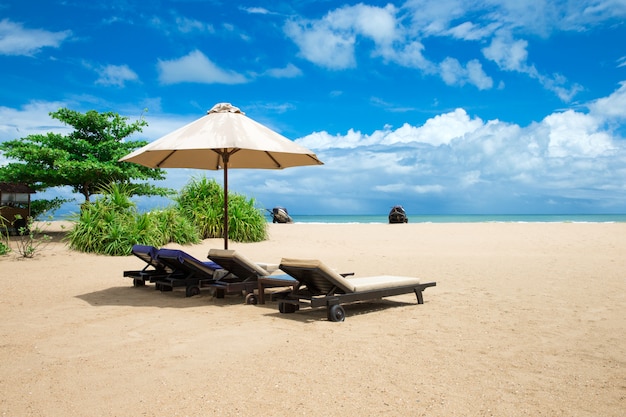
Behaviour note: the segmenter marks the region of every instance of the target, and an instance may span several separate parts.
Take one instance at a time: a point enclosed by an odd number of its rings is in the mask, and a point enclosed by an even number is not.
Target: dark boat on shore
[[[390,224],[401,223],[408,223],[408,218],[405,211],[403,207],[399,205],[395,205],[391,210],[388,217],[389,217],[389,222]]]
[[[271,212],[273,223],[292,223],[293,219],[289,216],[287,209],[283,207],[274,207]]]

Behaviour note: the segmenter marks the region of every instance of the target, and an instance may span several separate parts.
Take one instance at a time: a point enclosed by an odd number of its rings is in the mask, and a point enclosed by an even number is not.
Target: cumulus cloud
[[[356,62],[354,53],[355,35],[349,32],[340,33],[333,31],[324,24],[318,24],[301,21],[289,21],[285,26],[285,33],[300,47],[300,55],[306,59],[316,64],[329,69],[342,69],[354,67]]]
[[[32,56],[36,54],[46,47],[58,48],[67,39],[71,36],[72,32],[68,30],[59,32],[53,32],[40,29],[27,29],[20,23],[13,22],[7,19],[0,20],[0,54],[5,55],[17,55]]]
[[[427,74],[439,74],[447,85],[460,85],[471,84],[482,90],[492,88],[494,82],[483,70],[481,63],[476,59],[470,60],[464,67],[457,59],[449,57],[439,64],[432,62],[424,56],[424,45],[420,40],[406,36],[406,29],[401,26],[401,22],[397,16],[397,10],[392,4],[385,7],[375,7],[359,4],[352,6],[345,6],[332,11],[319,20],[291,20],[285,26],[285,33],[299,46],[302,57],[320,66],[335,70],[343,70],[357,67],[356,48],[360,38],[366,39],[372,42],[373,48],[369,54],[373,57],[380,57],[386,62],[420,70]],[[463,36],[474,39],[479,35],[479,29],[468,25],[455,31],[455,36]]]
[[[351,129],[345,134],[313,133],[297,140],[302,145],[313,149],[326,164],[316,175],[324,177],[327,194],[360,193],[365,196],[372,192],[383,194],[387,200],[403,201],[409,205],[438,206],[432,210],[450,210],[447,205],[454,200],[455,210],[473,212],[507,210],[525,210],[532,206],[553,206],[565,211],[574,210],[586,204],[599,208],[618,210],[626,203],[626,197],[618,197],[615,192],[623,193],[626,188],[622,178],[626,171],[626,143],[606,127],[609,120],[626,116],[622,103],[626,98],[626,88],[623,83],[612,95],[589,103],[589,113],[571,110],[550,114],[542,120],[526,126],[472,117],[463,109],[434,116],[421,125],[406,124],[396,129],[387,128],[367,134]],[[377,205],[377,198],[373,194],[369,199],[370,208]],[[355,179],[346,185],[344,178],[348,175]]]
[[[487,47],[483,49],[483,53],[486,58],[495,62],[501,69],[509,71],[515,71],[529,73],[537,73],[535,69],[527,63],[528,54],[527,50],[528,42],[520,39],[514,40],[510,33],[502,30],[498,35],[491,40],[491,44]]]
[[[589,104],[589,107],[591,114],[601,119],[605,119],[609,121],[621,121],[626,120],[626,81],[620,83],[619,88],[614,92],[610,96],[598,99]]]
[[[138,75],[126,65],[109,65],[98,68],[97,70],[99,77],[96,81],[97,84],[122,87],[129,81],[138,81]]]
[[[393,5],[389,5],[383,8],[365,5],[361,3],[354,6],[345,6],[332,11],[319,20],[294,19],[287,22],[284,28],[286,34],[299,46],[301,56],[318,65],[331,69],[339,69],[352,68],[356,65],[355,48],[358,36],[374,41],[376,48],[375,54],[386,56],[389,52],[390,45],[397,37],[396,11]]]
[[[441,77],[447,85],[459,85],[461,86],[469,83],[476,86],[480,90],[490,89],[493,85],[493,80],[483,70],[482,66],[478,60],[470,60],[464,68],[459,61],[453,58],[448,57],[439,64]]]
[[[234,71],[221,69],[201,52],[198,50],[194,50],[187,55],[178,59],[170,60],[159,60],[157,65],[159,73],[159,81],[163,84],[174,84],[187,82],[209,84],[241,84],[249,81],[245,76]]]
[[[494,88],[493,76],[485,71],[480,59],[484,58],[495,63],[500,70],[518,72],[535,80],[545,89],[552,92],[564,102],[570,102],[584,88],[561,74],[551,74],[536,67],[530,55],[527,37],[545,37],[556,31],[580,31],[599,21],[626,18],[626,8],[619,0],[602,0],[585,8],[570,7],[560,2],[492,2],[488,4],[455,0],[408,0],[400,8],[390,5],[383,7],[368,6],[361,3],[332,10],[319,19],[292,18],[284,26],[285,34],[299,47],[299,56],[319,66],[333,70],[347,70],[357,68],[360,60],[380,58],[387,63],[416,69],[426,75],[439,76],[448,85],[455,86],[472,85],[481,90]],[[482,56],[471,57],[464,65],[457,56],[450,56],[438,63],[429,57],[430,51],[426,49],[427,40],[434,37],[451,39],[457,42],[472,42],[476,48],[487,41],[487,46],[482,48]],[[616,65],[624,65],[622,57]],[[505,88],[501,80],[497,88]],[[459,44],[459,50],[468,51]]]
[[[578,111],[570,110],[550,114],[538,121],[525,126],[493,119],[485,120],[461,108],[434,116],[419,124],[406,123],[396,128],[389,127],[366,133],[351,129],[343,134],[331,134],[324,131],[311,133],[295,141],[313,150],[324,163],[322,167],[304,167],[274,172],[255,170],[232,170],[228,175],[233,189],[251,196],[266,205],[282,204],[300,214],[315,213],[387,213],[389,204],[400,202],[412,212],[433,213],[472,213],[543,212],[554,210],[558,212],[594,211],[621,212],[626,205],[626,141],[611,129],[611,122],[626,118],[626,84],[622,83],[612,94],[588,103]],[[20,109],[0,108],[0,141],[48,131],[63,131],[66,127],[54,124],[47,114],[65,104],[34,102]],[[150,125],[144,132],[148,139],[155,139],[195,119],[149,114],[146,118]],[[208,175],[221,179],[221,173],[185,170],[171,170],[167,186],[176,188],[187,182],[192,175]]]

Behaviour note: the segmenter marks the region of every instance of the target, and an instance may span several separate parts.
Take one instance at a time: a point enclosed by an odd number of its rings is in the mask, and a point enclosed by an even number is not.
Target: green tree
[[[133,183],[134,180],[164,179],[163,170],[145,167],[134,163],[118,162],[120,158],[148,142],[142,141],[124,141],[127,137],[141,130],[148,123],[142,119],[128,124],[128,119],[113,112],[100,113],[93,110],[83,113],[64,108],[49,114],[52,117],[75,129],[65,136],[58,133],[36,134],[14,140],[0,143],[0,149],[6,158],[19,161],[10,163],[0,169],[0,180],[4,181],[25,183],[39,191],[50,187],[63,186],[71,186],[74,191],[83,195],[86,202],[103,187],[111,183],[132,184],[133,193],[141,195],[167,195],[169,190],[146,183]]]

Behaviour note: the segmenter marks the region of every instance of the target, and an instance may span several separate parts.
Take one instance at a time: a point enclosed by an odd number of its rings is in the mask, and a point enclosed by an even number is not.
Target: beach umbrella
[[[224,248],[228,250],[228,170],[233,168],[282,169],[291,167],[323,164],[313,152],[301,146],[263,125],[249,118],[239,109],[228,103],[218,103],[201,118],[174,131],[123,157],[120,161],[132,162],[153,168],[189,168],[215,170],[224,169]]]

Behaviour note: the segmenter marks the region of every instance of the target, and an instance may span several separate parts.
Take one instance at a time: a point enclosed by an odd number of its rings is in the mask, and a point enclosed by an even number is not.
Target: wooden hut
[[[26,184],[14,183],[0,182],[0,226],[7,229],[11,233],[17,233],[20,227],[25,227],[27,223],[27,218],[30,217],[31,199],[31,194],[36,192]],[[19,215],[20,219],[16,219],[16,215]]]

